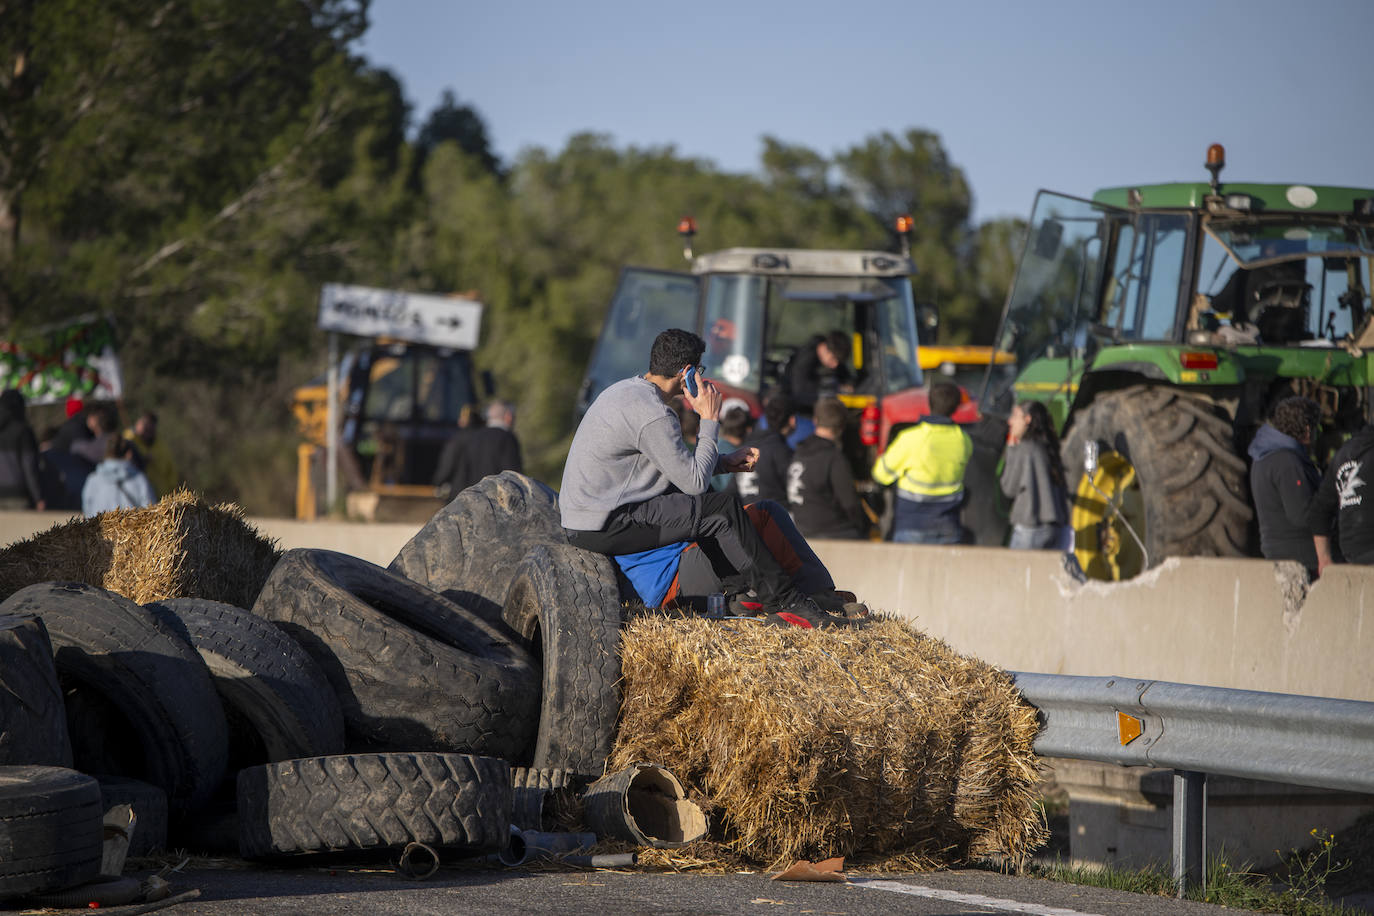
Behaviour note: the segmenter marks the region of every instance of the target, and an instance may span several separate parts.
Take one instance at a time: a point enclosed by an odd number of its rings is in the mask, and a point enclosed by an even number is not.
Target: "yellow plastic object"
[[[1128,459],[1116,451],[1107,450],[1100,454],[1098,467],[1093,478],[1081,476],[1071,506],[1071,524],[1075,533],[1075,553],[1084,571],[1090,578],[1108,581],[1119,581],[1131,578],[1144,571],[1144,557],[1135,540],[1123,525],[1123,516],[1144,541],[1146,537],[1144,502],[1135,470]]]

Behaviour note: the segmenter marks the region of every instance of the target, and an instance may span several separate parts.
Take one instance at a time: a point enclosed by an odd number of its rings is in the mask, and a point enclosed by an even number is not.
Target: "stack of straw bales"
[[[75,519],[0,550],[0,600],[29,584],[51,581],[76,581],[98,586],[125,596],[141,604],[176,597],[201,597],[249,609],[280,554],[278,548],[246,522],[240,508],[233,504],[212,506],[183,488],[150,507],[109,511],[89,519]]]
[[[836,855],[873,859],[903,856],[935,866],[992,856],[1019,866],[1048,836],[1038,805],[1038,771],[1032,743],[1038,727],[1035,709],[1026,703],[1005,671],[957,653],[899,620],[880,618],[865,628],[816,631],[767,627],[750,621],[717,622],[640,617],[623,632],[624,714],[609,769],[616,770],[638,760],[666,765],[711,815],[721,854],[775,867],[799,858],[817,860]]]

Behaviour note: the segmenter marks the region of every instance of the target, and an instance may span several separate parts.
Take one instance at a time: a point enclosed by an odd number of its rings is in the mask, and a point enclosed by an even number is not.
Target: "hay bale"
[[[51,581],[77,581],[101,587],[142,603],[178,597],[196,597],[224,602],[249,609],[280,554],[275,542],[262,536],[245,521],[241,509],[233,504],[210,505],[184,487],[147,508],[114,510],[64,523],[0,550],[0,600],[30,584]]]
[[[643,617],[631,621],[622,634],[623,718],[609,766],[613,771],[636,761],[656,761],[671,770],[709,813],[725,852],[759,864],[784,865],[797,858],[910,856],[933,865],[953,865],[981,857],[1000,857],[1018,866],[1049,834],[1037,801],[1038,773],[1032,743],[1038,728],[1036,710],[1023,700],[1007,673],[955,651],[898,620],[879,617],[868,628],[815,631],[775,628],[744,621],[728,623]]]

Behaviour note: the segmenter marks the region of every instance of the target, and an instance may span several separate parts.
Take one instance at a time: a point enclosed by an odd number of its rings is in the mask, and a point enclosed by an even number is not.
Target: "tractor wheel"
[[[1234,447],[1232,421],[1220,410],[1203,399],[1167,387],[1135,386],[1102,394],[1076,416],[1063,444],[1062,456],[1071,499],[1071,523],[1075,532],[1075,553],[1087,576],[1101,580],[1126,580],[1172,556],[1246,556],[1247,530],[1254,512],[1248,503],[1247,466]],[[1099,443],[1098,467],[1091,478],[1084,474],[1084,445],[1091,440]]]

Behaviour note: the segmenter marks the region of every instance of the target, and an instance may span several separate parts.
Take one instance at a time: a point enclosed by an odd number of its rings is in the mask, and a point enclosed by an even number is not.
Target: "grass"
[[[1352,862],[1337,852],[1336,837],[1314,829],[1315,845],[1304,850],[1291,850],[1273,876],[1252,871],[1249,865],[1234,867],[1222,856],[1212,857],[1208,864],[1205,886],[1188,888],[1187,899],[1241,909],[1292,916],[1367,916],[1367,910],[1353,908],[1333,901],[1326,895],[1331,879],[1349,871]],[[1052,863],[1029,865],[1028,874],[1050,880],[1148,895],[1175,896],[1173,876],[1159,866],[1131,869],[1096,866],[1069,865],[1056,858]]]

